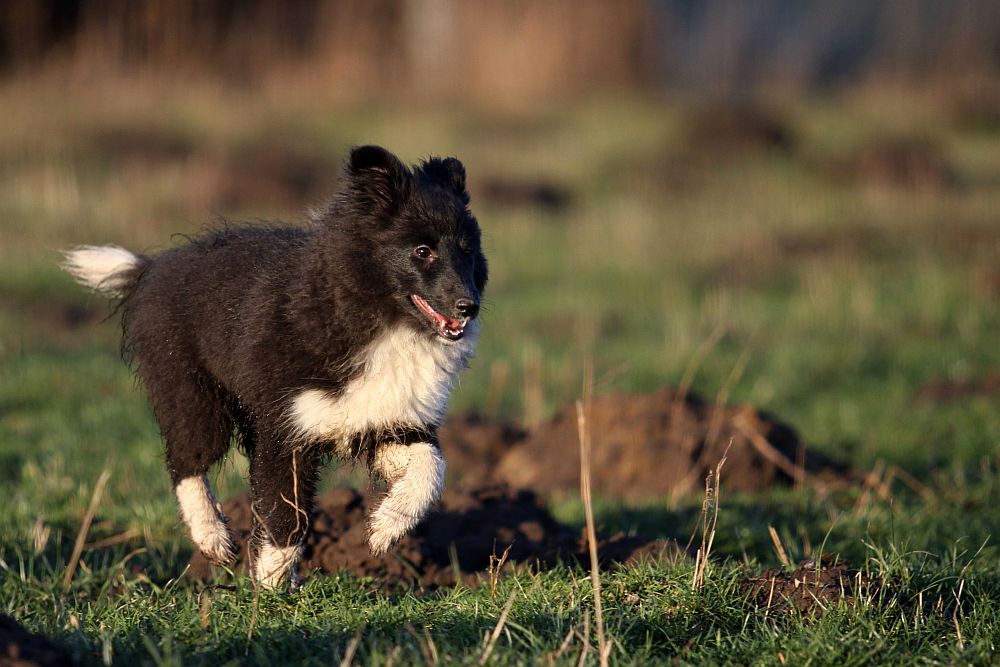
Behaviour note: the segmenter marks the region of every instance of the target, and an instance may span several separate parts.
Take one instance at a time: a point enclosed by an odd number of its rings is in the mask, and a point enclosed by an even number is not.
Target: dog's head
[[[361,146],[351,151],[346,170],[346,185],[337,200],[338,209],[351,225],[352,266],[363,275],[355,274],[379,301],[383,308],[390,305],[395,314],[419,330],[430,332],[448,341],[460,340],[465,334],[467,326],[478,314],[487,278],[487,264],[481,248],[479,224],[469,209],[464,166],[455,158],[430,158],[411,170],[389,151],[377,146]]]

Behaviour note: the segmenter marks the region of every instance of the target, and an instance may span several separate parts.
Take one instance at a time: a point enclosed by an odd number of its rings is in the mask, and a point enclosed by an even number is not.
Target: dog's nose
[[[479,304],[471,299],[462,298],[455,301],[455,308],[459,315],[463,317],[474,318],[477,314],[479,310]]]

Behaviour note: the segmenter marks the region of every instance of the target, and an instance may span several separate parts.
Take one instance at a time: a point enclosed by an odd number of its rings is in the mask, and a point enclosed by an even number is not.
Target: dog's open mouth
[[[439,313],[431,307],[429,303],[421,297],[415,294],[411,294],[411,299],[417,307],[428,319],[433,325],[438,335],[448,340],[460,340],[464,334],[465,328],[469,321],[469,317],[464,317],[460,319],[449,318]]]

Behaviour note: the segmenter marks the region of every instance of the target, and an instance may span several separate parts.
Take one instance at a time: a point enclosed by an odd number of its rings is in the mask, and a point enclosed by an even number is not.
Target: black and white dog
[[[138,256],[117,246],[84,246],[68,252],[64,268],[82,283],[116,297],[123,317],[123,349],[147,390],[166,445],[166,461],[184,519],[198,548],[214,563],[232,562],[236,549],[206,474],[237,442],[251,459],[249,473],[255,526],[250,548],[252,577],[271,589],[286,584],[307,531],[319,466],[329,455],[366,460],[371,472],[389,482],[389,491],[370,518],[371,551],[382,553],[420,521],[442,492],[446,467],[435,436],[454,382],[472,355],[479,332],[477,314],[488,274],[477,221],[469,210],[464,167],[456,158],[432,158],[411,169],[382,147],[366,146],[351,150],[343,188],[306,228],[232,227],[214,231],[154,257]]]

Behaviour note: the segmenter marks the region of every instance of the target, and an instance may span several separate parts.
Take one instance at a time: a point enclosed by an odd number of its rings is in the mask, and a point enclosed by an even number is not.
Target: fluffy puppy
[[[123,317],[123,349],[147,391],[165,443],[167,467],[192,540],[211,561],[227,564],[235,558],[234,542],[206,474],[238,442],[250,459],[249,475],[255,524],[251,542],[251,574],[265,588],[285,585],[308,530],[319,465],[331,455],[366,460],[372,473],[388,481],[390,490],[370,517],[370,545],[374,553],[383,552],[419,522],[441,494],[446,466],[435,435],[455,379],[471,358],[479,332],[477,316],[488,274],[477,222],[469,209],[464,167],[456,158],[431,158],[411,169],[382,147],[364,146],[351,150],[342,189],[307,227],[225,227],[150,258],[113,246],[84,246],[68,252],[63,267],[83,284],[113,296]]]

